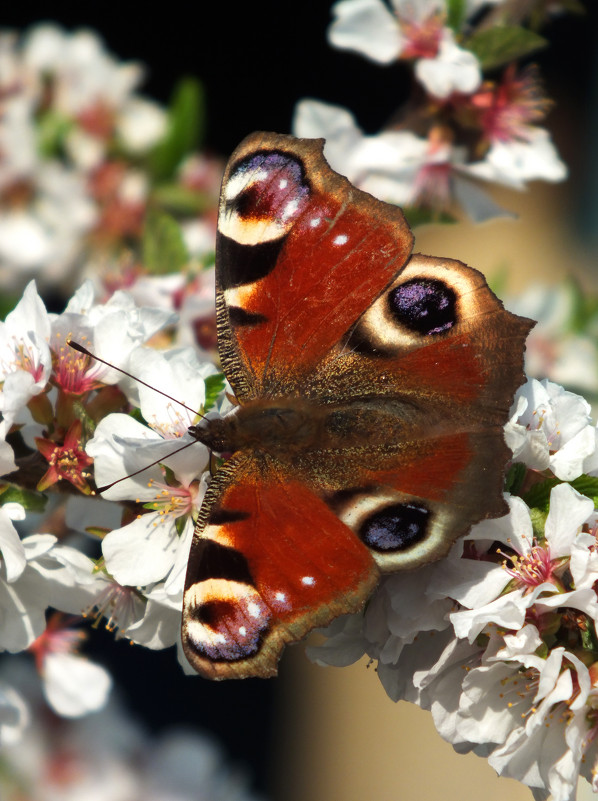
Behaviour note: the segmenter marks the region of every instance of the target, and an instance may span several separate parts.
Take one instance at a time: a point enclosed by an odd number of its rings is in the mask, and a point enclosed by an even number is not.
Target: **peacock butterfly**
[[[360,611],[382,573],[410,569],[439,558],[478,521],[508,512],[502,495],[504,466],[510,456],[502,435],[514,391],[523,381],[523,344],[533,322],[507,312],[478,271],[452,260],[411,255],[413,237],[400,209],[358,190],[329,167],[322,154],[323,142],[258,132],[248,137],[231,156],[222,184],[216,254],[217,329],[222,366],[239,402],[233,414],[192,427],[193,435],[216,452],[232,454],[213,477],[200,512],[190,552],[184,595],[182,642],[187,659],[200,674],[213,679],[274,676],[283,647],[343,613]]]

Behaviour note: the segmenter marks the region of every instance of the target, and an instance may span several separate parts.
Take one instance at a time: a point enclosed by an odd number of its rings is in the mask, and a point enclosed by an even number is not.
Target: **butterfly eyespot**
[[[273,150],[259,152],[239,161],[233,168],[223,192],[219,232],[242,245],[260,245],[285,236],[309,200],[310,187],[306,180],[302,163],[295,157],[283,152]]]
[[[417,333],[423,335],[438,334],[446,331],[453,327],[457,321],[456,307],[457,297],[453,289],[442,281],[436,279],[416,278],[401,284],[390,292],[388,297],[391,313],[400,324]]]
[[[361,525],[359,535],[365,544],[373,550],[383,553],[406,550],[419,542],[426,537],[431,517],[430,511],[422,505],[410,503],[404,503],[386,507],[372,515]]]
[[[220,579],[211,579],[193,584],[185,593],[185,603],[187,611],[183,632],[185,644],[201,656],[216,662],[224,661],[232,662],[247,658],[259,652],[262,639],[269,627],[271,615],[258,592],[253,586],[239,582]]]

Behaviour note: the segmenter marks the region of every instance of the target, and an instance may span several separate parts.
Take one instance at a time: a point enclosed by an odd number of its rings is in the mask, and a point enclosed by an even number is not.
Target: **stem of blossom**
[[[56,413],[55,413],[57,425],[65,429],[67,429],[77,417],[74,411],[74,405],[75,397],[66,393],[63,389],[59,388],[56,404]]]

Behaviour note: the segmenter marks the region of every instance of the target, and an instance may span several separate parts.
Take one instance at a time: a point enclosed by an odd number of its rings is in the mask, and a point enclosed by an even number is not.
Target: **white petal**
[[[585,460],[594,454],[596,443],[596,433],[593,425],[587,425],[568,441],[563,443],[555,453],[550,456],[550,466],[555,475],[563,481],[570,481],[582,475]]]
[[[24,700],[19,693],[10,686],[4,682],[0,682],[0,746],[3,747],[13,745],[19,741],[24,730],[29,723],[30,715],[29,710]]]
[[[511,578],[501,566],[489,562],[466,559],[451,560],[447,559],[442,561],[442,568],[437,570],[433,584],[433,591],[434,595],[450,597],[469,609],[474,609],[485,605],[498,597],[509,582]]]
[[[594,504],[590,499],[580,494],[568,484],[560,484],[551,490],[550,501],[550,507],[545,526],[545,534],[550,550],[550,555],[552,559],[570,555],[572,543],[580,530],[582,525],[590,516],[594,509]]]
[[[124,478],[149,465],[154,460],[144,450],[143,445],[163,442],[157,433],[127,415],[121,414],[111,414],[101,420],[95,430],[94,436],[86,445],[86,452],[94,458],[94,475],[97,486],[106,485],[117,479]],[[162,481],[163,476],[158,466],[150,467],[141,474],[127,478],[105,492],[102,497],[113,501],[134,499],[149,500],[155,498],[155,489],[149,484]]]
[[[9,517],[4,509],[0,507],[0,552],[7,582],[14,582],[23,572],[26,565],[25,549],[20,538]]]
[[[343,49],[355,51],[379,63],[387,64],[399,57],[403,44],[398,22],[381,0],[339,0],[332,9],[335,18],[329,29],[328,38],[331,45]]]
[[[180,636],[181,606],[176,607],[172,605],[169,597],[162,588],[158,587],[149,594],[145,612],[143,619],[126,628],[126,635],[134,642],[154,650],[166,648],[175,644]]]
[[[159,514],[150,512],[142,515],[127,526],[110,532],[102,541],[102,549],[108,571],[123,586],[144,586],[163,579],[170,571],[174,563],[179,540],[173,520],[163,521]]]
[[[451,32],[446,28],[436,58],[418,60],[415,67],[415,75],[430,94],[443,99],[448,97],[454,92],[468,94],[474,91],[481,84],[481,72],[479,62],[473,53],[458,47]]]
[[[146,100],[135,96],[129,100],[119,115],[117,121],[117,133],[128,150],[134,153],[142,153],[159,141],[166,132],[167,118],[163,109],[155,103]]]
[[[21,269],[31,269],[40,267],[50,256],[52,251],[51,237],[40,221],[31,214],[23,211],[14,211],[0,215],[0,259],[3,259]]]
[[[48,702],[58,714],[68,717],[78,717],[101,709],[106,703],[112,684],[111,676],[103,667],[82,657],[69,654],[49,654],[44,661],[44,690]]]

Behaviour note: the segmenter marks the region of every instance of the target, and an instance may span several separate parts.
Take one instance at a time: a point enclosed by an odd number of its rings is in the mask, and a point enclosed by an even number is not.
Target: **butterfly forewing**
[[[323,357],[390,282],[410,254],[413,238],[400,210],[355,189],[346,179],[332,172],[322,157],[322,140],[297,140],[282,136],[256,134],[248,138],[232,155],[224,177],[217,245],[218,322],[223,359],[233,372],[229,377],[239,396],[255,397],[274,396],[297,388]]]

